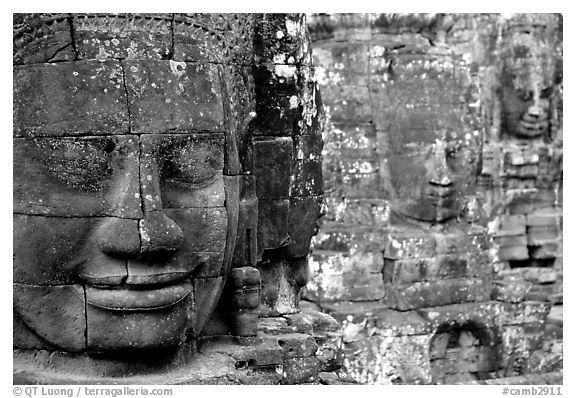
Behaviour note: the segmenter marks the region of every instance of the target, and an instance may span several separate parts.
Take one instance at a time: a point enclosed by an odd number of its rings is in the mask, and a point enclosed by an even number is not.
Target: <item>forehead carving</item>
[[[254,28],[254,14],[56,14],[14,14],[14,64],[29,63],[50,62],[58,60],[123,58],[134,59],[175,59],[185,61],[202,61],[218,63],[250,64],[253,53],[252,41]]]

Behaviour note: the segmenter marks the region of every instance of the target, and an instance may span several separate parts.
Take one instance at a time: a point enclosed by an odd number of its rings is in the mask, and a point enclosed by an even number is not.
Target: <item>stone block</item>
[[[503,236],[520,235],[524,235],[526,232],[526,216],[519,214],[513,214],[509,215],[503,215],[500,219],[500,231]]]
[[[340,195],[346,198],[353,199],[378,199],[381,195],[381,178],[378,172],[373,172],[371,173],[348,173],[344,174],[341,184],[338,184],[337,190]]]
[[[302,115],[301,107],[299,107],[299,100],[297,96],[274,93],[266,93],[261,96],[256,98],[256,112],[257,116],[253,123],[253,132],[254,136],[266,136],[270,137],[275,136],[291,136],[297,134],[299,130],[298,122],[301,121]],[[277,72],[285,75],[294,74],[298,73],[296,67],[290,66],[285,67],[292,70]]]
[[[561,236],[562,231],[560,229],[558,225],[548,225],[546,226],[528,226],[527,231],[527,241],[528,245],[535,246],[542,245],[554,241],[558,240]]]
[[[484,279],[447,279],[443,280],[420,282],[402,285],[388,284],[384,285],[384,293],[383,302],[391,308],[403,311],[413,309],[469,302],[489,301],[491,288],[489,280]]]
[[[431,361],[431,364],[433,376],[438,375],[455,374],[467,372],[473,373],[480,372],[488,372],[498,370],[498,346],[474,346],[472,347],[447,348],[444,358],[435,359]]]
[[[293,175],[291,183],[290,195],[299,197],[320,195],[324,192],[321,155],[323,144],[321,135],[303,135],[294,137],[294,146],[295,154]]]
[[[284,352],[284,359],[297,358],[312,357],[318,348],[317,344],[312,336],[305,334],[293,333],[295,334],[284,334],[277,337],[277,342]]]
[[[500,321],[502,325],[519,325],[529,323],[543,323],[550,311],[550,304],[536,301],[525,301],[518,304],[506,303],[502,303],[502,308],[500,316]]]
[[[362,85],[354,86],[352,85],[348,86],[340,85],[335,88],[324,88],[323,92],[327,93],[322,97],[330,98],[334,98],[331,104],[330,110],[331,120],[336,123],[344,122],[349,123],[366,123],[372,121],[372,110],[368,101],[369,95],[368,86]]]
[[[528,374],[544,374],[552,372],[561,372],[563,369],[563,356],[562,351],[558,352],[550,353],[537,350],[531,354],[526,364],[525,371]],[[550,384],[556,384],[555,382]]]
[[[75,15],[72,24],[77,51],[80,59],[91,59],[104,60],[109,58],[148,59],[165,59],[171,51],[172,41],[171,22],[172,14],[156,15],[117,14],[113,15]]]
[[[419,258],[429,258],[435,256],[436,240],[432,234],[408,230],[400,230],[391,230],[386,240],[386,244],[384,252],[384,258],[394,260],[398,259]]]
[[[354,124],[342,123],[334,123],[332,126],[332,132],[338,139],[339,149],[343,157],[357,159],[372,159],[377,157],[377,149],[381,149],[378,140],[375,124],[369,123]]]
[[[526,280],[530,282],[538,283],[543,284],[552,283],[556,281],[558,277],[557,273],[554,269],[537,267],[531,267],[523,269],[523,275]]]
[[[94,61],[78,61],[14,67],[14,89],[13,93],[14,119],[14,137],[35,136],[53,136],[110,135],[126,134],[129,130],[129,113],[126,103],[126,93],[123,80],[123,68],[118,60],[104,62]]]
[[[83,352],[86,347],[86,321],[84,295],[84,288],[79,285],[45,286],[39,286],[13,283],[13,300],[14,312],[23,323],[37,336],[62,350],[70,352]],[[44,347],[40,346],[35,348],[41,349]]]
[[[258,39],[254,44],[254,51],[259,62],[273,62],[279,64],[298,64],[305,63],[308,51],[309,44],[304,38],[303,32],[306,28],[304,16],[300,14],[268,14],[262,14],[256,26],[256,32]],[[283,55],[282,60],[278,55]]]
[[[253,70],[255,88],[257,95],[265,97],[271,95],[279,94],[298,97],[300,91],[303,87],[303,75],[310,73],[309,68],[305,67],[298,68],[296,67],[289,67],[284,69],[286,71],[294,71],[294,73],[274,73],[283,69],[281,67],[277,69],[274,63],[271,62],[267,63],[261,63],[255,66]]]
[[[508,203],[507,208],[510,214],[515,214],[522,215],[534,213],[537,209],[553,207],[556,200],[556,196],[553,190],[544,190],[540,189],[540,190],[533,191],[519,195],[517,195]]]
[[[418,335],[422,335],[432,332],[427,322],[415,311],[409,311],[403,312],[382,308],[380,309],[375,309],[368,319],[373,318],[377,334],[384,336],[395,336]]]
[[[296,326],[288,325],[287,319],[280,317],[267,317],[259,320],[259,326],[258,324],[259,331],[267,334],[276,335],[284,334],[289,333],[295,333],[298,331]]]
[[[137,138],[128,136],[62,138],[14,139],[14,211],[18,213],[67,217],[112,216],[137,219],[142,217],[140,194],[138,178],[138,158],[139,152]]]
[[[438,138],[436,131],[447,128],[456,131],[466,131],[466,126],[462,114],[456,114],[446,109],[439,110],[431,109],[399,109],[387,112],[381,111],[375,119],[378,128],[389,132],[390,136],[390,148],[395,155],[388,161],[395,162],[401,162],[401,156],[409,147],[409,143],[434,143],[435,139]]]
[[[498,248],[497,256],[500,261],[515,261],[526,260],[529,258],[528,251],[528,247],[520,245],[518,246],[502,246]]]
[[[345,360],[344,364],[350,376],[363,384],[427,384],[431,382],[429,350],[428,342],[429,337],[425,335],[415,336],[402,336],[394,337],[374,335],[345,345]]]
[[[493,289],[491,295],[492,300],[516,303],[522,302],[530,290],[531,284],[521,281],[501,280],[503,281],[494,281],[493,285]]]
[[[256,191],[258,198],[263,200],[280,199],[285,199],[289,197],[290,190],[293,156],[293,143],[292,138],[284,137],[280,138],[262,138],[253,140],[254,148],[254,175],[256,179]]]
[[[285,359],[283,363],[282,384],[299,384],[316,381],[318,377],[319,367],[319,360],[313,357],[305,357],[303,358],[295,358]]]
[[[547,242],[538,246],[529,247],[529,253],[531,258],[536,259],[552,259],[558,257],[561,253],[560,247],[560,243],[556,241],[557,242]]]
[[[500,315],[502,311],[502,303],[486,300],[483,302],[477,302],[445,305],[437,307],[422,308],[415,311],[426,320],[432,328],[437,329],[444,325],[448,325],[452,324],[461,327],[465,325],[471,326],[475,329],[485,331],[482,335],[481,342],[485,345],[492,345],[496,343],[496,335],[491,330],[495,331],[500,321]]]
[[[350,286],[344,281],[344,277],[340,275],[326,276],[322,281],[323,297],[324,300],[332,301],[337,300],[352,300],[356,301],[377,300],[381,299],[385,296],[384,285],[381,279],[376,274],[374,278],[370,278],[364,283],[360,285]]]
[[[287,314],[283,316],[287,324],[294,328],[297,333],[308,334],[312,334],[314,329],[314,323],[315,319],[313,315],[301,312],[293,314]]]
[[[258,312],[251,310],[239,310],[233,314],[232,319],[232,333],[236,336],[243,338],[253,338],[257,335],[258,329]]]
[[[181,133],[200,132],[225,133],[222,92],[218,69],[213,65],[205,65],[167,60],[145,60],[141,61],[123,60],[123,66],[126,76],[126,88],[128,95],[128,103],[131,119],[131,131],[138,134],[155,134],[168,132]]]
[[[436,279],[447,279],[463,277],[467,275],[467,260],[464,256],[458,255],[444,255],[433,258],[416,258],[392,261],[393,260],[385,260],[385,268],[392,268],[384,270],[384,277],[386,282],[405,284],[413,282]],[[386,278],[389,274],[392,277]]]
[[[321,84],[367,84],[369,76],[369,54],[367,44],[361,43],[330,43],[330,45],[314,47],[313,49],[314,63],[317,67],[317,71]]]

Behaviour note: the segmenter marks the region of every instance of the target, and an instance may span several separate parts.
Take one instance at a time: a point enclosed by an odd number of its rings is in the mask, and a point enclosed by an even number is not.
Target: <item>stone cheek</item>
[[[69,266],[84,255],[83,250],[87,242],[90,232],[97,227],[98,219],[94,218],[64,218],[42,217],[23,215],[14,215],[13,227],[14,239],[13,281],[18,283],[55,285],[60,284],[74,284],[74,277],[70,274]],[[123,272],[121,277],[125,276],[125,265]],[[27,242],[34,241],[32,245]]]
[[[13,288],[14,294],[14,308],[20,319],[39,337],[62,350],[70,352],[83,352],[86,348],[86,319],[84,297],[84,288],[80,285],[44,286],[27,285],[14,282]]]

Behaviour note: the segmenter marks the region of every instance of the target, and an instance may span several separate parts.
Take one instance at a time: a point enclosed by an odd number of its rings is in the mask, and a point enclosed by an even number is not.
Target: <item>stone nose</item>
[[[161,194],[160,173],[157,162],[152,150],[141,143],[140,153],[138,159],[125,166],[128,171],[116,182],[118,187],[113,198],[114,205],[123,209],[134,209],[125,217],[115,217],[107,219],[99,228],[97,232],[97,241],[99,249],[107,254],[119,257],[126,257],[166,255],[173,253],[181,247],[183,240],[183,232],[176,222],[168,217],[163,211]],[[121,187],[128,184],[140,191],[136,195],[130,194],[134,189],[124,191]]]
[[[454,184],[454,175],[452,171],[448,165],[446,157],[446,151],[443,147],[435,150],[434,154],[433,159],[431,170],[429,170],[429,183],[433,185],[443,186],[447,187]]]
[[[183,233],[180,227],[162,211],[145,212],[144,219],[139,221],[140,245],[140,254],[145,255],[153,255],[170,254],[178,250],[181,246],[183,242]]]
[[[96,234],[98,248],[103,252],[107,254],[119,257],[124,257],[137,256],[140,252],[140,245],[139,220],[119,218],[109,218],[103,223],[99,227]]]
[[[536,118],[542,116],[544,112],[542,108],[539,104],[535,103],[536,104],[532,104],[528,109],[526,113],[530,116]]]
[[[135,257],[141,255],[149,256],[152,255],[168,255],[173,253],[179,249],[183,242],[183,233],[181,228],[171,219],[161,211],[156,211],[152,212],[146,212],[143,219],[139,220],[116,218],[107,219],[99,228],[97,232],[97,240],[98,248],[106,254],[118,257]]]

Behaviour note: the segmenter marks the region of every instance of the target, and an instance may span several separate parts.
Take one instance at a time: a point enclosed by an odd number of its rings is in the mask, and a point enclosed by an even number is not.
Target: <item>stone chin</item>
[[[444,223],[456,217],[458,213],[456,200],[453,195],[443,198],[426,196],[424,195],[416,200],[410,200],[403,202],[396,201],[392,206],[392,210],[400,219],[415,220],[420,222],[435,223]]]
[[[161,288],[141,290],[125,289],[105,289],[73,285],[51,286],[37,286],[16,284],[14,288],[14,308],[17,315],[31,331],[51,345],[68,352],[100,352],[155,349],[177,347],[184,343],[188,335],[194,335],[197,330],[201,330],[205,317],[199,316],[194,305],[193,280],[188,280],[178,284]]]
[[[520,137],[527,138],[536,138],[542,136],[548,129],[549,125],[547,121],[532,122],[528,122],[523,120],[521,120],[516,127],[515,134]]]

